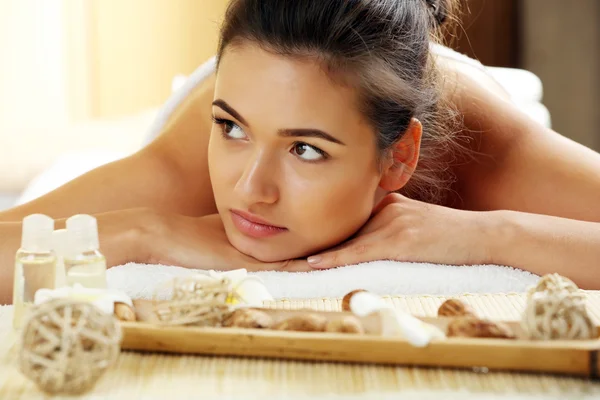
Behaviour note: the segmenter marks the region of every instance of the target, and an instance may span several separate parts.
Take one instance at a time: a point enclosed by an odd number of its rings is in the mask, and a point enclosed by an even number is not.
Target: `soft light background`
[[[35,177],[59,160],[77,156],[89,161],[96,157],[119,157],[138,150],[158,108],[167,98],[180,75],[187,75],[213,54],[216,47],[218,28],[227,0],[0,0],[0,209],[9,207]],[[600,101],[600,1],[594,0],[465,0],[469,10],[464,19],[464,32],[456,47],[486,64],[530,70],[541,78],[544,86],[544,103],[550,112],[554,129],[590,147],[600,149],[600,115],[597,111]]]

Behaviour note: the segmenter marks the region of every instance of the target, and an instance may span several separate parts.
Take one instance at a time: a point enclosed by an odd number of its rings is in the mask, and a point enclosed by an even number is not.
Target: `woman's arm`
[[[334,249],[307,259],[312,267],[321,269],[376,260],[388,259],[407,262],[427,262],[454,265],[467,265],[490,264],[511,266],[538,274],[558,273],[570,278],[582,288],[591,289],[600,289],[600,223],[579,221],[556,217],[511,211],[467,211],[419,202],[394,193],[386,196],[376,209],[376,213],[353,239]]]
[[[580,220],[600,222],[600,154],[570,140],[532,120],[512,103],[488,88],[480,82],[470,78],[468,74],[457,73],[452,91],[453,99],[459,110],[464,115],[465,133],[472,138],[471,147],[476,153],[473,160],[456,168],[457,180],[456,190],[460,197],[457,207],[474,210],[493,210],[504,209],[551,215]]]
[[[27,215],[33,213],[43,213],[55,218],[65,218],[78,213],[92,214],[131,208],[144,207],[196,216],[214,213],[215,209],[207,163],[207,149],[211,125],[210,106],[212,99],[212,87],[210,79],[206,84],[196,90],[179,108],[159,138],[136,154],[96,169],[35,200],[20,206],[0,213],[0,221],[20,221]]]
[[[492,264],[507,265],[526,270],[539,275],[551,273],[558,273],[571,279],[580,287],[586,289],[600,289],[600,223],[579,221],[556,217],[509,211],[493,212],[495,229],[484,239],[490,252]]]
[[[0,222],[0,305],[5,304],[10,304],[12,301],[12,289],[14,273],[15,254],[20,246],[21,234],[21,223],[15,222]]]

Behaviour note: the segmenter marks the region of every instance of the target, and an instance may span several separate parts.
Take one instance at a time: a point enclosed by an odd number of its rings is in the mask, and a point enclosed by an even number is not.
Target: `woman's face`
[[[276,261],[306,256],[344,241],[367,221],[373,208],[380,180],[374,132],[358,110],[356,95],[352,89],[334,83],[317,63],[272,54],[250,44],[227,49],[220,62],[212,111],[214,119],[209,148],[209,168],[216,204],[230,242],[240,251],[263,261]]]

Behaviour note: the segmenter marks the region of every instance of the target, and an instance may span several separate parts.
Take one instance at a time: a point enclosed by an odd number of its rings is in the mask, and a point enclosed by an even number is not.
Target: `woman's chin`
[[[304,258],[315,253],[311,249],[289,248],[292,246],[278,246],[266,243],[259,244],[255,243],[248,243],[246,242],[238,243],[234,240],[230,240],[231,244],[240,252],[257,260],[262,262],[269,263],[285,261],[293,259]]]
[[[279,262],[297,259],[306,258],[323,251],[336,245],[346,239],[350,235],[337,235],[325,242],[321,241],[317,243],[308,241],[304,237],[299,237],[291,232],[287,232],[278,236],[262,238],[252,238],[243,234],[233,227],[225,226],[226,235],[231,245],[240,252],[259,261],[267,263]]]
[[[291,252],[287,249],[284,251],[261,251],[257,249],[253,249],[249,251],[242,251],[242,249],[237,249],[244,254],[254,258],[261,262],[270,263],[286,261],[294,259],[303,258],[310,256],[310,252]]]

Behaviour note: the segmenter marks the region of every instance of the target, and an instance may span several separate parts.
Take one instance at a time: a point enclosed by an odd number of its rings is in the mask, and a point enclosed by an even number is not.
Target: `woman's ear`
[[[402,137],[392,147],[385,162],[382,176],[379,187],[389,192],[394,192],[404,187],[415,171],[419,158],[422,133],[422,125],[419,120],[412,118],[408,128]]]

